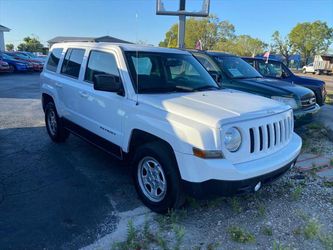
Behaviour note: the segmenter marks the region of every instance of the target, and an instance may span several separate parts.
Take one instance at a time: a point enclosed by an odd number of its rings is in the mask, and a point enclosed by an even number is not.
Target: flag
[[[202,43],[200,39],[199,39],[196,44],[195,49],[200,50],[202,50]]]
[[[266,63],[268,63],[268,60],[270,55],[270,51],[268,51],[264,53],[263,57],[266,58]]]

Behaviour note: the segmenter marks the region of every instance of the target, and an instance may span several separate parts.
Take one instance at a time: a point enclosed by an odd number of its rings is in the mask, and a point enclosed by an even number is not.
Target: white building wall
[[[5,47],[4,36],[4,32],[2,31],[0,31],[0,51],[5,51]]]

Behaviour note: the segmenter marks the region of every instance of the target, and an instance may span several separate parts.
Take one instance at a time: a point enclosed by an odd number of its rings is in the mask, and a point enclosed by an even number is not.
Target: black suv
[[[220,52],[198,51],[190,51],[194,57],[198,59],[205,68],[222,87],[234,89],[259,95],[279,101],[292,107],[294,111],[294,116],[296,120],[307,120],[312,117],[312,114],[316,113],[320,108],[316,101],[315,94],[310,89],[299,86],[289,82],[278,80],[265,78],[257,71],[241,58],[234,55]]]
[[[270,59],[267,62],[266,58],[256,57],[253,58],[249,57],[243,57],[243,59],[251,65],[265,77],[268,78],[278,79],[289,82],[306,87],[310,89],[314,92],[316,96],[316,100],[319,105],[324,105],[327,93],[325,87],[325,82],[323,81],[312,78],[297,76],[284,64],[281,61]]]

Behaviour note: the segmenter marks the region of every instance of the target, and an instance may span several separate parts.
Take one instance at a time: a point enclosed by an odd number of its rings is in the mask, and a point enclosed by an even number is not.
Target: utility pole
[[[185,38],[186,18],[187,16],[204,17],[209,17],[210,0],[201,0],[202,2],[202,9],[198,11],[186,11],[186,0],[178,0],[179,2],[179,9],[177,10],[166,10],[164,4],[164,0],[156,0],[156,13],[157,15],[178,16],[179,18],[178,33],[178,47],[184,49],[185,47]]]
[[[184,49],[185,47],[185,37],[186,19],[186,15],[179,15],[178,35],[178,46],[179,48]],[[179,9],[180,13],[182,11],[185,11],[185,4],[186,0],[180,0]]]

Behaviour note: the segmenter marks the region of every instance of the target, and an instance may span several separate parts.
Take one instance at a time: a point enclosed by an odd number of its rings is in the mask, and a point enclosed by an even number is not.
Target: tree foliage
[[[20,51],[37,52],[42,52],[44,47],[39,40],[38,37],[32,37],[28,36],[23,39],[24,42],[18,45],[17,48]]]
[[[326,52],[333,41],[333,28],[328,27],[327,22],[316,21],[311,23],[309,22],[298,23],[291,31],[289,35],[289,38],[292,46],[296,52],[300,53],[306,64],[308,63],[310,58],[315,55]]]
[[[11,44],[6,44],[6,50],[9,51],[13,51],[14,49],[14,44],[13,44],[9,43]]]
[[[285,60],[288,67],[289,67],[290,57],[292,54],[293,50],[292,45],[290,41],[289,36],[282,38],[279,32],[280,31],[275,31],[272,36],[273,44],[272,43],[272,48],[274,51],[275,52],[283,56]]]
[[[213,49],[218,41],[231,39],[236,36],[234,35],[235,29],[233,25],[227,21],[221,21],[215,16],[209,16],[211,17],[201,19],[195,18],[191,18],[187,19],[186,24],[185,40],[185,44],[187,48],[195,48],[196,42],[200,39],[202,43],[203,49]],[[177,47],[178,31],[178,24],[174,24],[165,35],[165,39],[161,42],[160,42],[159,46],[164,47]]]
[[[241,56],[251,56],[253,57],[258,54],[263,52],[267,48],[267,44],[260,40],[261,39],[253,38],[248,35],[241,35],[234,38],[235,39],[230,39],[225,41],[221,41],[216,44],[215,49],[218,50],[227,52]]]

